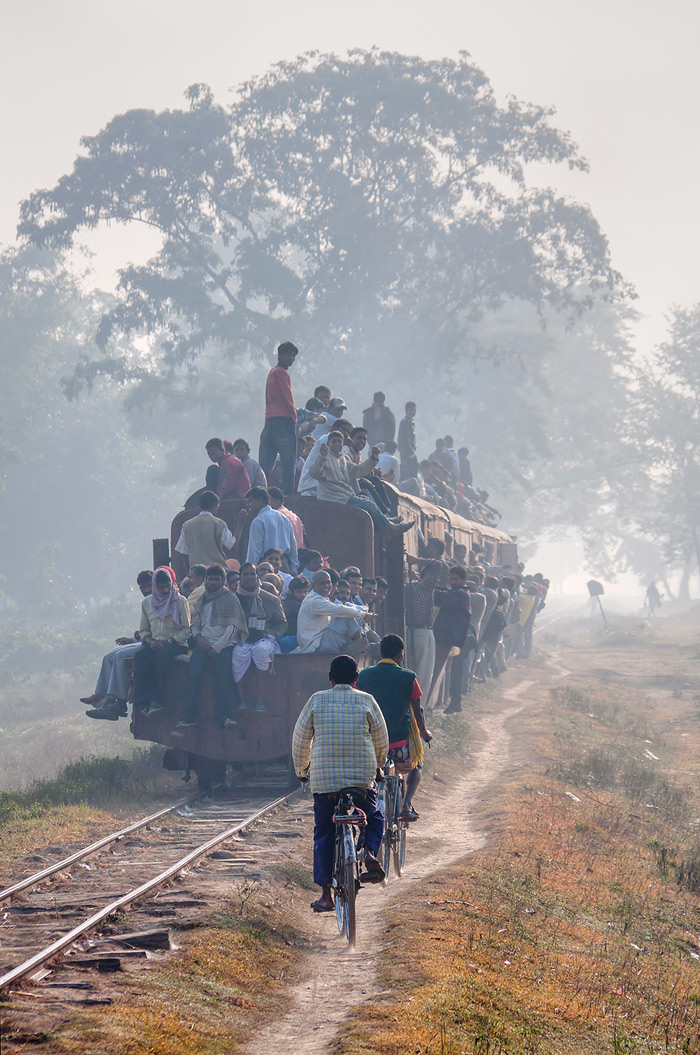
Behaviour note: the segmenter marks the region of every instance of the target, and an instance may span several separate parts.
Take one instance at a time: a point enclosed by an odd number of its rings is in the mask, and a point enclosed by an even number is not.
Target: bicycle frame
[[[382,802],[385,821],[383,840],[383,865],[387,882],[390,875],[392,856],[396,875],[400,877],[403,873],[405,858],[407,822],[399,819],[405,792],[405,783],[403,775],[396,773],[393,763],[389,762],[385,768],[379,794]]]
[[[335,852],[332,882],[339,933],[344,933],[351,948],[355,947],[356,931],[355,898],[360,885],[358,849],[363,837],[367,821],[366,814],[354,804],[351,793],[343,793],[339,798],[333,817],[335,828]]]

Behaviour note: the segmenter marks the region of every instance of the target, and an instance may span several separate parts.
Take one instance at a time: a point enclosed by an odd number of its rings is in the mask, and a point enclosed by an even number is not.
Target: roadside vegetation
[[[539,646],[543,665],[516,668],[506,686],[531,679],[529,706],[513,719],[514,764],[471,811],[488,833],[488,846],[420,882],[402,884],[400,905],[389,909],[373,945],[381,949],[379,987],[351,1012],[332,1049],[339,1055],[614,1055],[700,1052],[700,698],[695,686],[700,618],[685,616],[654,627],[630,620],[605,637],[581,624]],[[211,912],[177,931],[178,954],[150,966],[145,987],[143,975],[122,976],[114,1005],[80,1012],[53,1032],[48,1051],[137,1053],[146,1035],[153,1055],[222,1055],[241,1050],[250,1035],[284,1010],[288,985],[304,975],[308,933],[310,827],[303,853],[251,883],[232,884]],[[506,709],[500,682],[475,692],[466,714],[435,719],[438,741],[427,757],[421,800],[425,808],[455,809],[455,824],[460,823],[459,803],[448,803],[452,776],[469,761],[470,747],[480,736],[480,715]]]
[[[540,701],[520,719],[530,731],[528,748],[548,761],[515,770],[489,803],[490,846],[407,893],[399,911],[390,915],[384,937],[382,1000],[358,1009],[335,1045],[340,1053],[393,1055],[496,1055],[544,1053],[700,1052],[700,828],[698,792],[700,696],[673,686],[646,692],[633,672],[647,669],[652,680],[673,657],[678,675],[684,675],[678,647],[645,631],[631,649],[628,634],[620,652],[609,650],[603,639],[576,652],[573,665],[584,671],[605,648],[607,668],[622,673],[622,686],[580,673],[542,689]],[[675,628],[687,633],[687,619]],[[690,659],[692,642],[682,646]]]
[[[139,808],[158,808],[156,803],[166,795],[171,801],[180,793],[184,797],[188,792],[177,774],[165,773],[161,766],[163,749],[156,744],[147,749],[138,748],[129,757],[101,756],[83,757],[62,767],[53,778],[34,781],[19,792],[0,792],[0,868],[11,868],[22,855],[30,855],[48,848],[52,850],[73,840],[99,836]]]

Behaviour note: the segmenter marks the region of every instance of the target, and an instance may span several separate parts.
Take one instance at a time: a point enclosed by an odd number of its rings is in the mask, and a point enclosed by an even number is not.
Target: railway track
[[[185,799],[106,836],[42,870],[0,891],[0,993],[4,998],[24,980],[38,982],[52,973],[50,966],[61,956],[63,966],[90,965],[100,970],[119,956],[139,954],[138,944],[120,940],[120,934],[89,937],[101,924],[121,918],[127,907],[159,899],[149,915],[171,919],[182,897],[162,897],[174,881],[188,874],[202,861],[279,807],[300,793],[286,791],[278,784],[265,784],[236,790],[215,801],[200,795]],[[218,853],[230,874],[239,864],[256,865],[244,852]]]

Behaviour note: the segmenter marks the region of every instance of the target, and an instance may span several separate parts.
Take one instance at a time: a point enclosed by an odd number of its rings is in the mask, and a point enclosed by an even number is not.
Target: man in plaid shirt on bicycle
[[[295,725],[292,748],[295,771],[301,781],[309,779],[314,798],[314,882],[322,888],[322,895],[311,905],[315,912],[334,911],[331,893],[335,840],[333,818],[340,791],[352,787],[354,803],[366,814],[365,841],[365,867],[372,882],[384,879],[384,871],[377,858],[383,836],[384,818],[377,806],[377,794],[374,785],[378,769],[384,765],[389,743],[386,723],[374,697],[354,688],[358,675],[357,663],[350,656],[342,655],[332,659],[329,675],[332,688],[315,693],[306,703]]]

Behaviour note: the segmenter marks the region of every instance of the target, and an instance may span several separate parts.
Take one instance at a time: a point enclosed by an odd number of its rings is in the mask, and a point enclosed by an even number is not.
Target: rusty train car
[[[305,701],[317,690],[327,687],[330,653],[306,654],[281,654],[274,657],[269,673],[259,675],[265,709],[261,711],[248,710],[237,712],[237,726],[222,731],[214,721],[213,694],[206,682],[200,700],[200,725],[187,731],[183,738],[171,734],[180,717],[187,681],[187,657],[179,657],[170,667],[168,691],[171,706],[150,718],[134,707],[132,729],[135,739],[159,743],[167,748],[164,764],[169,768],[194,771],[203,789],[224,781],[229,765],[248,776],[263,764],[284,761],[288,764],[293,727]],[[403,589],[407,554],[418,555],[419,536],[417,530],[389,539],[375,533],[372,519],[364,510],[294,494],[286,500],[289,507],[301,517],[309,545],[325,554],[333,568],[357,565],[366,577],[381,575],[389,582],[389,592],[375,626],[378,633],[406,634]],[[426,540],[431,537],[472,548],[475,542],[489,549],[490,563],[517,567],[517,542],[501,530],[467,520],[429,502],[397,491],[398,513],[404,520],[413,520]],[[178,580],[186,571],[186,559],[174,550],[184,522],[199,511],[194,509],[180,511],[172,521],[169,546]],[[218,513],[234,534],[243,500],[223,502]],[[156,563],[164,563],[163,549],[155,553]],[[245,538],[241,539],[241,552],[245,552]],[[407,653],[406,664],[411,666],[411,655]]]

